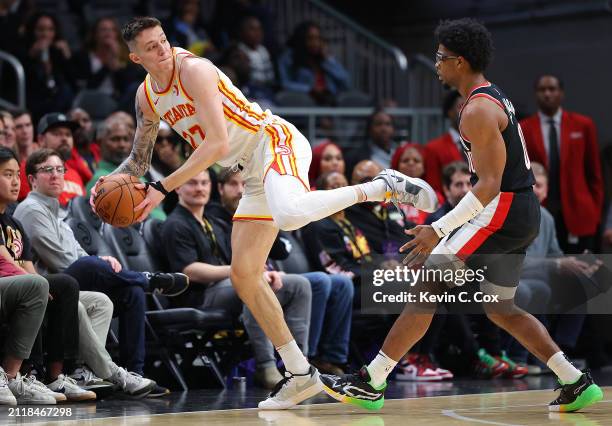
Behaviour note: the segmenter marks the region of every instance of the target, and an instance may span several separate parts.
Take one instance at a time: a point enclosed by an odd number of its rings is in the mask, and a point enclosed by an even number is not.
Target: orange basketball
[[[97,191],[94,201],[95,209],[98,216],[105,222],[117,227],[126,227],[132,225],[136,219],[140,216],[141,211],[134,212],[134,208],[145,198],[146,194],[145,189],[136,189],[135,184],[141,183],[138,178],[125,174],[114,174],[104,178],[103,182],[97,186]]]

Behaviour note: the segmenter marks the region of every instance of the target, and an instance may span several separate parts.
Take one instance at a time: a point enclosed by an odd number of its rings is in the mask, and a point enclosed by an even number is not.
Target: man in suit
[[[443,190],[442,171],[445,166],[456,161],[464,161],[458,127],[458,116],[464,101],[463,97],[455,89],[446,94],[442,106],[444,117],[448,119],[450,126],[449,131],[439,137],[428,142],[425,146],[425,180],[437,191],[441,193]]]
[[[555,219],[557,235],[561,248],[566,254],[581,253],[586,249],[594,250],[595,236],[600,219],[603,202],[603,183],[595,125],[590,117],[561,109],[564,96],[563,83],[556,75],[541,75],[535,82],[536,101],[539,109],[537,113],[520,122],[530,159],[539,162],[547,168],[549,177],[549,190],[546,206]]]

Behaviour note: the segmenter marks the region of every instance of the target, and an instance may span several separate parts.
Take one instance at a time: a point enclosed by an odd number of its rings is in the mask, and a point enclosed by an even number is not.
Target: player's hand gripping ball
[[[105,177],[103,181],[97,185],[95,198],[93,200],[96,214],[105,222],[117,227],[126,227],[132,225],[140,215],[141,211],[134,211],[134,207],[141,203],[146,195],[145,190],[137,188],[134,186],[141,183],[138,178],[125,174],[113,174]]]

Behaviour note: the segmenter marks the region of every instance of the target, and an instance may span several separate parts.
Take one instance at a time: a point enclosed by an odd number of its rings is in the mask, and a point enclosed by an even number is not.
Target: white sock
[[[547,366],[557,375],[563,384],[570,384],[574,383],[579,379],[582,374],[565,356],[563,352],[559,351],[552,356],[547,362]]]
[[[355,185],[362,190],[366,196],[366,201],[384,201],[387,190],[387,186],[385,182],[381,179],[378,180],[364,183],[363,184]]]
[[[292,340],[284,345],[277,348],[277,350],[282,359],[287,371],[294,374],[307,374],[310,368],[310,365],[298,346],[295,340]]]
[[[367,367],[368,372],[370,376],[371,380],[370,384],[376,388],[380,386],[385,383],[387,377],[396,365],[398,361],[395,361],[390,358],[381,350],[374,359]]]

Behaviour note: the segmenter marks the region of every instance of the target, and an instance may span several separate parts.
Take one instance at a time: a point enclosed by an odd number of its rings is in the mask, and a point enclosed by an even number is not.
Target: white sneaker
[[[129,372],[123,368],[116,366],[116,368],[112,375],[108,380],[117,385],[127,394],[133,397],[139,398],[147,396],[156,386],[156,382],[141,376],[133,372]]]
[[[75,380],[62,374],[53,382],[48,384],[47,387],[53,391],[63,393],[69,401],[80,401],[95,400],[97,396],[95,392],[86,390],[78,386]]]
[[[114,388],[114,384],[108,381],[106,381],[96,376],[92,370],[87,367],[88,366],[83,365],[83,366],[76,368],[72,374],[70,374],[70,377],[75,380],[77,385],[83,389],[90,390],[95,392],[98,390],[106,389],[110,390]]]
[[[321,392],[323,388],[319,378],[319,374],[318,370],[311,366],[309,372],[303,375],[292,374],[285,371],[285,376],[276,386],[266,400],[259,402],[258,408],[264,410],[281,410],[288,409],[300,403],[305,400],[314,396]]]
[[[56,399],[47,392],[44,392],[23,377],[18,373],[15,379],[9,380],[8,386],[15,397],[18,405],[37,404],[56,404]]]
[[[422,179],[409,177],[393,169],[385,169],[378,174],[373,180],[383,180],[387,187],[386,192],[385,201],[392,202],[397,208],[399,203],[408,204],[412,205],[422,211],[431,213],[438,209],[438,198],[436,193],[430,185]]]
[[[34,387],[41,392],[49,395],[55,398],[56,402],[63,402],[67,400],[67,397],[63,393],[55,392],[50,389],[45,385],[42,382],[38,381],[34,375],[30,375],[24,378],[24,379],[29,385]]]
[[[5,371],[0,367],[0,405],[18,405],[15,397],[11,391],[8,386],[9,379]]]

